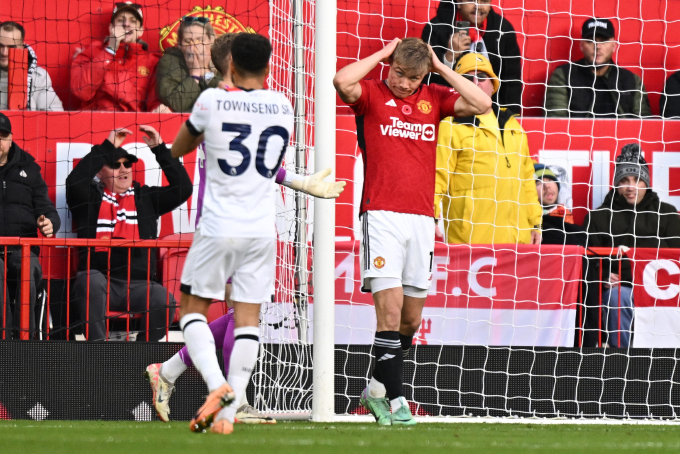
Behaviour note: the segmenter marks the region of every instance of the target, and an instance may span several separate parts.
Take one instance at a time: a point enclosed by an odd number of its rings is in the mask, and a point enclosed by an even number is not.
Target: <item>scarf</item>
[[[140,239],[135,201],[134,196],[134,188],[130,188],[124,194],[115,194],[104,188],[97,224],[96,239],[121,239],[138,240]],[[94,252],[105,252],[109,249],[105,247],[97,247]]]
[[[482,39],[484,35],[487,25],[487,19],[485,19],[479,28],[472,26],[472,23],[468,31],[469,35],[473,44]],[[462,21],[464,20],[461,15],[459,11],[456,10],[455,21]]]
[[[27,73],[27,99],[26,110],[30,110],[31,106],[30,102],[33,90],[33,81],[35,73],[37,69],[37,56],[35,52],[30,45],[24,44],[24,46],[27,50],[29,54],[29,65]]]

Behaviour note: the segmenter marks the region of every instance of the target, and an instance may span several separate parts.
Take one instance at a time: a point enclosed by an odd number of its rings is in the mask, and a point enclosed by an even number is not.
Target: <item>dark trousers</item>
[[[0,338],[11,339],[18,339],[20,334],[21,290],[21,265],[22,255],[21,250],[7,251],[7,258],[0,258]],[[35,309],[37,290],[42,281],[42,271],[38,257],[32,251],[31,255],[30,284],[29,338],[34,339],[36,335]]]
[[[145,280],[131,280],[129,284],[129,308],[131,313],[141,314],[140,323],[140,331],[137,337],[138,341],[158,341],[165,335],[166,329],[173,320],[176,302],[173,296],[169,297],[169,311],[167,299],[168,291],[161,285],[153,280],[149,283]],[[82,321],[86,321],[89,328],[88,340],[101,341],[106,339],[107,281],[106,275],[96,270],[90,270],[89,275],[90,282],[89,289],[89,321],[87,315],[87,286],[88,272],[84,271],[78,272],[74,286],[73,301],[79,312]],[[128,280],[110,278],[109,311],[124,312],[128,310]],[[148,315],[150,331],[146,332],[146,319]],[[147,314],[147,291],[149,301]],[[87,325],[83,331],[87,332]]]

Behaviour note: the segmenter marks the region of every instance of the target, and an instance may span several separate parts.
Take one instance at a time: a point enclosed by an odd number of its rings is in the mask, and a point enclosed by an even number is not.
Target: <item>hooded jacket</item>
[[[37,57],[31,46],[24,44],[24,46],[28,52],[28,60],[27,95],[27,110],[46,111],[63,111],[63,106],[53,88],[51,79],[47,71],[43,68],[37,65]],[[8,110],[8,72],[0,70],[0,110]]]
[[[192,183],[187,172],[178,159],[173,158],[165,144],[161,144],[151,149],[169,184],[165,186],[148,186],[133,182],[140,239],[157,239],[158,218],[162,215],[170,212],[188,200],[192,192]],[[82,159],[66,179],[66,199],[73,217],[78,238],[96,238],[97,224],[103,193],[103,185],[93,179],[107,162],[116,161],[111,158],[116,149],[110,141],[106,140],[102,144],[93,146],[91,152]],[[151,280],[155,278],[156,266],[156,253],[154,248],[149,255],[149,248],[132,248],[130,272],[130,279],[146,280],[149,267]],[[110,266],[112,278],[127,279],[128,267],[128,248],[112,248]],[[91,247],[91,268],[106,274],[108,266],[108,252],[97,252]],[[79,271],[85,271],[87,267],[87,248],[80,248]]]
[[[607,195],[602,205],[588,214],[585,219],[584,226],[588,233],[588,247],[613,247],[626,246],[632,248],[680,248],[680,215],[675,207],[667,203],[661,202],[657,194],[649,188],[641,202],[633,207],[613,188]],[[631,287],[632,277],[629,260],[623,260],[621,266],[621,277],[622,285]],[[606,260],[603,272],[603,280],[607,282],[610,270]],[[618,273],[618,262],[613,260],[611,271]]]
[[[48,188],[41,174],[41,169],[32,156],[21,149],[17,144],[13,142],[8,153],[8,161],[4,166],[0,166],[0,183],[1,187],[0,208],[0,236],[7,237],[20,237],[37,238],[37,219],[43,214],[52,222],[54,233],[60,229],[60,219],[54,205],[48,196]],[[33,250],[37,255],[40,249],[34,246]]]
[[[440,125],[437,152],[437,172],[435,186],[435,218],[440,217],[439,201],[442,203],[445,235],[448,243],[469,244],[486,244],[531,243],[531,228],[541,223],[542,211],[536,191],[533,163],[530,156],[526,134],[512,112],[502,108],[498,117],[498,128],[483,126],[479,117],[447,118]]]
[[[514,28],[510,22],[491,8],[487,18],[487,25],[483,38],[494,73],[498,76],[501,82],[500,89],[491,99],[501,107],[508,108],[516,113],[520,113],[521,97],[523,88],[521,76],[521,56]],[[444,56],[447,50],[455,21],[455,3],[449,0],[440,2],[436,16],[429,21],[425,26],[422,33],[422,39],[431,45],[440,61],[444,62]],[[450,85],[440,76],[432,73],[424,79],[426,83],[438,83],[444,85]]]
[[[83,102],[82,110],[124,111],[142,112],[151,111],[160,105],[155,88],[155,71],[159,56],[146,51],[140,43],[121,44],[114,55],[107,51],[105,42],[95,40],[92,46],[78,52],[74,58],[71,68],[71,92]]]
[[[562,65],[557,68],[549,80],[546,92],[545,106],[547,117],[593,117],[596,104],[599,99],[595,94],[597,79],[602,81],[611,95],[611,102],[617,111],[611,113],[611,117],[624,117],[635,118],[651,116],[651,111],[645,88],[640,77],[628,70],[612,64],[603,76],[596,76],[592,68],[584,58],[576,62]]]
[[[191,75],[183,53],[181,49],[177,47],[172,47],[167,49],[157,65],[157,89],[161,102],[165,105],[171,108],[173,112],[191,112],[194,104],[201,93],[208,88],[216,88],[222,79],[222,75],[216,71],[213,78],[208,82],[202,80],[198,83]]]
[[[680,71],[677,71],[668,78],[664,87],[664,91],[660,98],[660,113],[662,117],[667,118],[680,119]]]

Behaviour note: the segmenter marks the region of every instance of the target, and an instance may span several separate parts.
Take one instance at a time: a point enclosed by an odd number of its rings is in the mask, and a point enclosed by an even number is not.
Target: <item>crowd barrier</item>
[[[432,259],[433,269],[432,284],[423,313],[423,322],[414,342],[421,345],[469,345],[562,347],[603,346],[606,341],[603,323],[602,285],[607,278],[603,274],[603,260],[614,259],[620,275],[622,259],[631,261],[635,314],[634,346],[643,348],[680,347],[680,281],[680,250],[664,249],[585,248],[578,246],[540,245],[449,245],[438,242]],[[71,258],[76,247],[157,248],[146,253],[160,254],[158,279],[168,290],[167,309],[171,292],[179,299],[179,280],[188,248],[191,244],[191,235],[175,235],[169,239],[132,241],[124,240],[2,238],[0,248],[20,247],[22,251],[21,289],[20,293],[21,339],[29,339],[30,295],[30,247],[42,246],[46,252],[61,248]],[[371,295],[361,291],[359,249],[359,242],[337,242],[335,279],[336,309],[336,343],[371,345],[376,318]],[[67,258],[66,262],[66,338],[70,338],[71,281],[77,268],[73,260]],[[45,278],[46,312],[50,314],[52,253],[44,253],[41,258]],[[130,319],[141,317],[129,311],[109,311],[107,302],[107,318],[126,319],[126,333],[130,333]],[[589,330],[596,333],[596,344],[583,345]],[[586,326],[586,311],[597,311],[597,320]],[[592,292],[597,303],[588,305],[586,291]],[[619,316],[618,330],[614,334],[620,343],[622,329]],[[49,340],[51,336],[48,323],[43,337]],[[596,272],[587,276],[588,266]],[[147,292],[147,313],[150,306]],[[281,301],[277,294],[274,304]],[[3,271],[6,283],[7,267]],[[88,336],[86,323],[83,333]],[[282,338],[294,339],[294,335]]]

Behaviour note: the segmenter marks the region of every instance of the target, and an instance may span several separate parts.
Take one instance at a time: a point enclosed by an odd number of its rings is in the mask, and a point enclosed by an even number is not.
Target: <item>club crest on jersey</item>
[[[403,114],[408,115],[409,115],[412,113],[412,109],[411,107],[407,105],[403,105],[402,108],[402,110]]]
[[[417,104],[417,106],[418,110],[424,114],[429,114],[432,110],[432,106],[430,102],[424,100],[420,100]]]
[[[406,139],[430,141],[435,141],[435,125],[431,124],[411,123],[403,121],[396,117],[390,117],[392,123],[387,125],[380,125],[380,129],[383,136],[401,137]]]
[[[385,260],[383,257],[379,256],[380,257],[376,257],[373,262],[374,266],[378,269],[382,269],[385,265]]]

